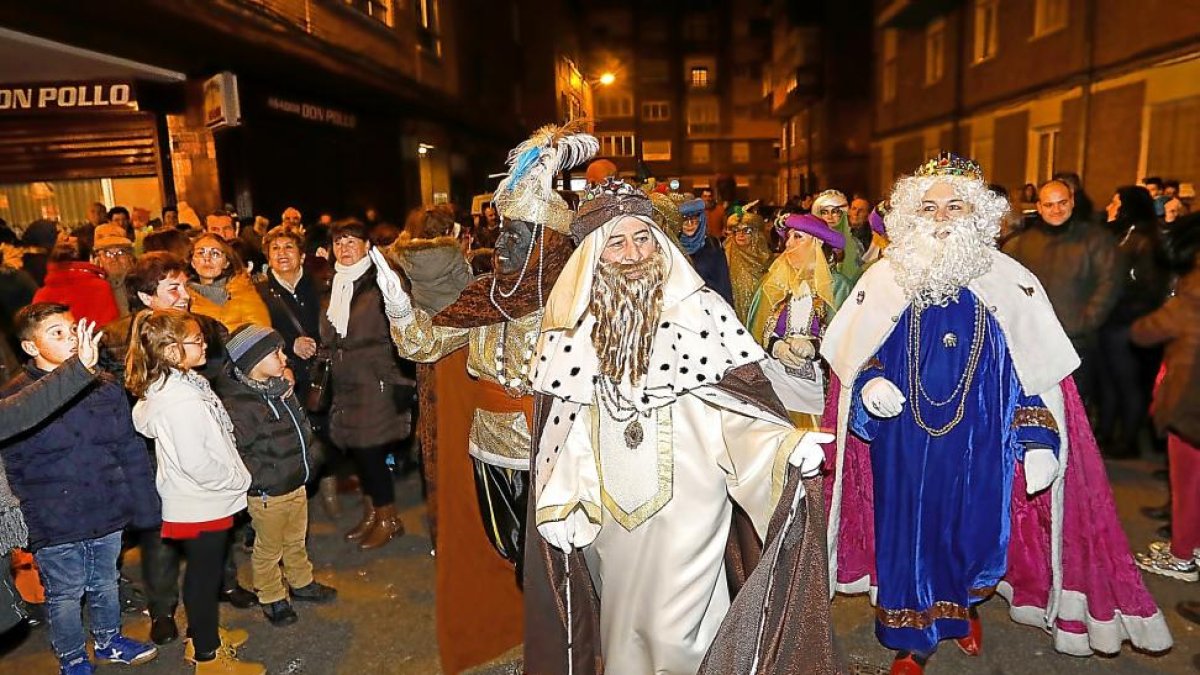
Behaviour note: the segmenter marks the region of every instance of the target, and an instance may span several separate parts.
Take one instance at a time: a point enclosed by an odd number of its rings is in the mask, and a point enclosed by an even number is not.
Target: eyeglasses
[[[132,257],[132,251],[127,249],[106,249],[98,252],[98,255],[105,258],[114,259],[124,257]]]
[[[754,234],[755,228],[751,226],[740,227],[734,228],[730,230],[732,234],[747,234],[745,235]]]
[[[203,337],[202,336],[191,339],[186,339],[182,341],[182,345],[199,346],[203,347],[206,343]]]
[[[192,258],[221,260],[227,256],[219,249],[198,249],[193,252]]]

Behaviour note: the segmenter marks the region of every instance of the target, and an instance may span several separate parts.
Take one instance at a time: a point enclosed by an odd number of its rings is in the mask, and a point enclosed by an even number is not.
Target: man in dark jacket
[[[1045,289],[1059,319],[1081,358],[1082,364],[1075,377],[1082,394],[1087,401],[1095,391],[1094,372],[1097,353],[1096,344],[1099,330],[1118,300],[1120,288],[1117,242],[1109,233],[1074,214],[1074,193],[1066,183],[1054,179],[1041,186],[1037,207],[1040,218],[1036,223],[1007,242],[1002,250],[1033,272]]]
[[[110,380],[102,380],[64,410],[2,447],[8,481],[19,502],[29,533],[29,549],[34,553],[45,588],[52,645],[64,673],[91,673],[81,619],[80,604],[86,593],[97,660],[102,662],[141,663],[155,658],[157,648],[121,636],[117,562],[124,528],[151,529],[159,524],[159,503],[144,442],[133,428],[130,406],[123,390]],[[71,359],[78,351],[78,340],[69,308],[58,303],[35,303],[18,313],[16,324],[22,348],[31,358],[24,371],[2,389],[0,396],[8,396],[28,387]]]
[[[226,343],[232,366],[217,380],[215,389],[225,405],[234,427],[238,450],[252,478],[247,500],[256,535],[252,560],[254,586],[265,616],[275,626],[294,624],[298,617],[290,605],[282,577],[286,576],[292,599],[324,603],[335,599],[336,591],[315,581],[305,546],[307,527],[307,497],[304,485],[316,474],[318,442],[290,385],[283,377],[287,363],[282,336],[270,328],[249,324],[239,327]]]

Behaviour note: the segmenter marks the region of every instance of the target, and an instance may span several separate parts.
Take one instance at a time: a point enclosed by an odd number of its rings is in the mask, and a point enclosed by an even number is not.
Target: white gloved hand
[[[566,553],[571,553],[572,547],[568,530],[568,523],[566,519],[554,521],[541,524],[537,526],[538,531],[546,542],[552,546]]]
[[[819,470],[825,459],[825,454],[820,445],[834,441],[835,435],[827,433],[810,431],[805,433],[789,457],[789,463],[800,469],[802,477],[809,478],[818,474]]]
[[[906,399],[896,385],[883,377],[876,377],[868,382],[863,388],[862,393],[863,404],[870,413],[881,418],[890,418],[899,415],[903,408]]]
[[[1026,449],[1024,464],[1026,483],[1026,491],[1029,496],[1042,491],[1052,484],[1057,475],[1059,467],[1059,462],[1050,448],[1038,448]]]
[[[800,368],[803,363],[803,359],[795,353],[791,346],[786,340],[780,339],[775,342],[771,349],[772,356],[788,367],[793,368]]]
[[[793,335],[785,339],[794,354],[802,359],[809,360],[815,356],[816,352],[814,343],[811,338],[799,335]]]
[[[574,549],[586,546],[592,542],[598,532],[598,527],[593,525],[582,508],[576,508],[561,520],[549,522],[538,525],[538,531],[550,545],[569,554]]]
[[[367,252],[375,266],[377,283],[384,301],[385,311],[390,319],[403,319],[411,314],[412,306],[411,299],[404,289],[400,277],[390,266],[378,247],[373,247]]]

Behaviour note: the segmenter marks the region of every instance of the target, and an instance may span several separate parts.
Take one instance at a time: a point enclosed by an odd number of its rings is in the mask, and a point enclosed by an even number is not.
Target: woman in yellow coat
[[[214,234],[204,234],[192,244],[190,258],[194,279],[188,286],[192,299],[191,312],[217,319],[231,332],[240,326],[249,323],[271,327],[269,311],[236,254],[222,238]]]

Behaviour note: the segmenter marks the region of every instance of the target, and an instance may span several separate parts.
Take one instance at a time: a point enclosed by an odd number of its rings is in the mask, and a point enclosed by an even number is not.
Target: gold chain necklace
[[[909,398],[912,402],[913,417],[919,427],[934,437],[941,437],[947,434],[960,423],[965,413],[965,407],[971,387],[982,353],[985,340],[986,319],[982,304],[976,300],[974,317],[973,336],[966,367],[950,397],[942,402],[933,401],[925,392],[921,378],[920,350],[921,342],[921,320],[922,310],[915,308],[910,320],[908,365],[909,373]],[[954,417],[944,427],[932,428],[926,423],[921,412],[921,399],[924,398],[936,407],[947,405],[958,395],[959,400]]]

